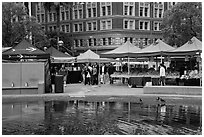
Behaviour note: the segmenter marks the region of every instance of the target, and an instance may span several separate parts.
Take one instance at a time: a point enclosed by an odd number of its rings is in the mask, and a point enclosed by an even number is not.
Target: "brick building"
[[[121,45],[129,39],[131,43],[142,48],[149,45],[157,39],[162,37],[160,26],[163,17],[164,11],[172,7],[176,2],[91,2],[79,3],[73,2],[68,6],[60,6],[60,31],[67,33],[69,33],[73,44],[73,50],[79,53],[90,49],[98,53],[104,52],[115,48]],[[42,2],[32,3],[32,15],[36,16],[38,22],[42,24],[45,31],[53,31],[57,28],[56,24],[57,18],[56,12],[53,10],[49,11],[45,10]]]

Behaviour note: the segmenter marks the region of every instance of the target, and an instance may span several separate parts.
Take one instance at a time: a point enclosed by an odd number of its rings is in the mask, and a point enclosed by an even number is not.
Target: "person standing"
[[[92,72],[93,78],[93,85],[96,85],[94,84],[98,85],[98,77],[97,79],[98,75],[98,74],[97,70],[98,72],[97,67],[96,63],[93,67],[92,71],[93,73]]]
[[[163,62],[160,64],[160,81],[161,87],[163,85],[164,87],[165,83],[165,74],[166,76],[165,72],[166,74],[166,69]]]
[[[106,68],[105,64],[102,64],[101,68],[100,69],[100,80],[101,84],[105,84],[105,80]]]
[[[111,84],[113,84],[113,78],[111,76],[115,71],[115,69],[112,63],[111,63],[109,67],[108,68],[108,72],[110,83]]]
[[[62,75],[63,75],[63,83],[66,88],[66,84],[68,72],[66,68],[65,69],[65,65],[62,65],[61,69],[59,70],[59,74]]]
[[[91,83],[90,78],[91,80],[91,74],[90,70],[88,66],[88,64],[87,64],[84,69],[85,82],[84,83],[85,85],[88,84],[90,85]]]

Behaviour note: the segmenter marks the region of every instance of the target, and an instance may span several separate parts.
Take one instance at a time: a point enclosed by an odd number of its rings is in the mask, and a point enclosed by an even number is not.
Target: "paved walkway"
[[[143,92],[143,88],[131,88],[126,85],[118,84],[112,84],[114,85],[107,84],[93,85],[73,84],[67,84],[67,87],[64,87],[64,93],[49,93],[43,94],[13,95],[2,95],[2,100],[3,104],[4,102],[29,101],[50,100],[66,100],[70,99],[70,97],[73,99],[83,99],[83,98],[95,100],[101,99],[108,100],[123,98],[123,100],[130,101],[139,101],[141,98],[144,102],[149,103],[155,103],[157,96],[161,97],[170,103],[177,103],[184,104],[182,103],[189,104],[201,104],[202,102],[202,95],[188,95],[168,94],[144,94]]]
[[[64,92],[69,94],[70,95],[102,95],[114,95],[119,96],[119,95],[123,96],[138,95],[143,94],[143,88],[129,88],[128,86],[117,84],[118,85],[114,84],[113,85],[107,84],[93,85],[75,84],[68,84],[67,87],[64,88]]]

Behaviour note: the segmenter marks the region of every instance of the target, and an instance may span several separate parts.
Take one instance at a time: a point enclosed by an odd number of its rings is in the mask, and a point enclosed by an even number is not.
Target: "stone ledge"
[[[144,90],[144,94],[169,94],[184,95],[202,95],[202,87],[196,86],[146,86],[142,89]]]

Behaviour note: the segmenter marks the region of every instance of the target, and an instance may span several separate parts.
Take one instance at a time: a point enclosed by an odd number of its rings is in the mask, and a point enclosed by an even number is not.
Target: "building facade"
[[[128,40],[133,44],[138,47],[143,48],[149,45],[157,39],[162,39],[162,35],[160,27],[163,17],[164,11],[170,9],[176,2],[89,2],[81,3],[73,2],[68,5],[64,6],[60,6],[60,31],[67,33],[69,33],[72,41],[73,50],[79,53],[83,52],[89,49],[99,53],[114,49],[124,43]],[[56,23],[57,21],[57,15],[54,9],[49,11],[44,8],[43,3],[37,2],[39,3],[32,3],[32,15],[36,16],[38,22],[42,24],[45,31],[56,31],[57,27]]]

